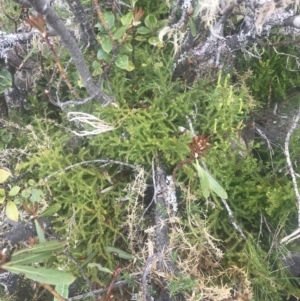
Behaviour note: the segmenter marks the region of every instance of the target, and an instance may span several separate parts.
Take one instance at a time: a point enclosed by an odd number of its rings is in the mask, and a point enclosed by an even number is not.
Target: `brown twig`
[[[173,171],[172,176],[174,184],[176,180],[176,174],[177,172],[183,165],[193,162],[194,158],[195,159],[194,155],[191,155],[190,157],[178,163]]]
[[[73,95],[77,98],[79,98],[78,94],[73,87],[68,79],[66,74],[55,51],[54,48],[49,39],[48,34],[45,28],[46,28],[46,23],[43,17],[44,16],[39,15],[36,17],[31,16],[30,18],[26,18],[25,21],[27,23],[31,26],[39,30],[41,33],[56,63],[64,81]]]
[[[42,286],[46,289],[56,298],[61,301],[66,301],[66,299],[64,298],[53,289],[49,284],[41,283]]]
[[[107,292],[105,298],[106,301],[110,301],[111,298],[110,293],[112,289],[117,277],[120,273],[121,272],[121,268],[117,267],[113,274],[113,276],[111,282],[107,290]]]

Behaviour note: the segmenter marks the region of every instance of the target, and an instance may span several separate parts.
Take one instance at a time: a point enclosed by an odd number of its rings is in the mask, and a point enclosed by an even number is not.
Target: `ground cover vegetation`
[[[68,1],[0,0],[0,98],[1,102],[0,155],[0,186],[1,222],[0,283],[7,288],[2,293],[3,300],[24,300],[25,288],[31,288],[26,294],[33,300],[181,300],[205,300],[219,301],[240,300],[267,301],[299,299],[300,253],[296,237],[299,224],[299,195],[297,185],[299,157],[299,63],[297,3],[286,1],[155,1]],[[8,284],[8,271],[20,275],[14,284]],[[19,231],[18,225],[24,228],[32,224],[27,233]]]

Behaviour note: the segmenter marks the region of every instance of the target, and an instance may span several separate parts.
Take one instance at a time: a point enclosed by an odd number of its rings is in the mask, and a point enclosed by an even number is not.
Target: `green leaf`
[[[227,193],[221,185],[211,176],[209,172],[204,170],[208,178],[211,190],[215,192],[218,196],[224,199],[227,199],[228,197]]]
[[[104,39],[100,42],[103,49],[106,53],[109,53],[112,49],[112,44],[109,38],[106,38]]]
[[[155,29],[155,28],[157,24],[157,20],[155,16],[151,14],[146,17],[144,22],[147,27],[151,30]]]
[[[189,18],[189,22],[191,33],[191,34],[194,38],[197,34],[197,32],[195,24],[192,18],[190,16]]]
[[[35,245],[31,248],[23,249],[19,251],[13,253],[12,258],[12,259],[15,257],[25,253],[35,253],[50,252],[54,251],[58,253],[61,253],[64,249],[64,248],[67,243],[66,241],[62,241],[52,240],[54,241],[49,241]]]
[[[126,69],[128,66],[129,60],[127,55],[118,55],[117,60],[116,58],[115,64],[116,66],[122,69]]]
[[[163,42],[161,41],[160,40],[158,37],[152,37],[148,39],[148,42],[152,45],[157,47],[161,47],[159,48],[163,47]]]
[[[16,222],[18,221],[18,218],[19,214],[18,209],[16,205],[13,201],[7,201],[6,208],[6,214],[9,219]]]
[[[131,24],[133,20],[133,14],[134,13],[130,12],[128,13],[121,18],[121,22],[123,26],[125,26],[129,27]]]
[[[23,265],[19,265],[7,266],[5,263],[2,267],[2,268],[11,272],[15,274],[24,274],[26,278],[39,282],[54,285],[64,284],[68,285],[72,283],[75,279],[75,277],[69,273],[66,272],[53,269],[41,268],[37,268],[29,266]]]
[[[8,88],[12,85],[12,78],[11,73],[5,70],[1,70],[3,71],[0,71],[0,94],[1,94]]]
[[[115,253],[118,257],[125,259],[132,260],[130,259],[134,259],[134,255],[133,257],[132,255],[117,248],[111,247],[107,246],[109,247],[104,248],[107,249],[105,250],[111,253]]]
[[[0,184],[6,181],[7,179],[11,174],[7,171],[3,169],[0,169]]]
[[[89,252],[88,250],[87,254],[88,252],[88,256],[85,261],[81,264],[80,265],[79,267],[82,268],[90,262],[98,253],[98,251],[96,250],[90,253]]]
[[[31,190],[31,194],[30,198],[29,198],[31,202],[41,202],[43,199],[44,195],[42,191],[38,189],[34,188],[32,189]]]
[[[129,43],[125,43],[120,49],[120,53],[124,54],[125,53],[131,53],[133,50],[133,48],[131,44]]]
[[[5,196],[5,190],[2,188],[0,188],[0,203],[1,205],[4,201],[5,199],[6,194]]]
[[[13,187],[12,187],[8,194],[8,196],[12,197],[16,196],[19,192],[21,188],[19,186],[15,186]]]
[[[205,198],[208,198],[210,194],[210,186],[209,181],[204,169],[201,167],[198,161],[199,160],[196,160],[196,164],[193,164],[196,169],[198,173],[198,175],[200,179],[200,184],[202,193]]]
[[[109,62],[111,59],[111,55],[107,53],[102,49],[99,49],[97,53],[97,59],[100,60],[105,60],[105,62]]]
[[[126,71],[130,72],[134,70],[135,68],[135,67],[132,61],[129,61],[127,66]]]
[[[64,298],[68,298],[69,294],[69,285],[65,284],[60,284],[55,286],[55,290],[58,294]],[[53,300],[54,301],[61,301],[59,300],[58,300],[55,296]]]
[[[33,179],[29,179],[31,180],[28,180],[28,184],[33,187],[36,187],[37,184],[36,183]]]
[[[94,62],[93,60],[92,66],[94,70],[96,70],[100,68],[101,68],[101,66],[99,62],[95,60]]]
[[[1,140],[5,143],[9,143],[12,139],[13,136],[12,133],[5,133],[7,134],[4,134],[1,136]]]
[[[93,75],[94,76],[100,75],[102,73],[102,69],[100,64],[99,62],[95,60],[94,62],[93,60],[92,66],[94,70]]]
[[[41,227],[38,221],[36,219],[34,220],[37,234],[38,238],[40,243],[45,242],[46,242],[45,235],[44,237],[44,232]]]
[[[128,28],[127,26],[123,26],[121,27],[114,33],[113,38],[115,40],[117,40],[124,36],[124,35],[126,32]]]
[[[29,264],[33,264],[44,260],[49,258],[54,255],[53,254],[53,253],[49,251],[45,252],[37,253],[24,253],[18,254],[13,256],[10,261],[5,265],[10,266],[12,266],[16,264],[23,265]]]
[[[149,34],[151,31],[148,27],[144,26],[142,26],[137,29],[137,34],[143,34],[141,35]]]
[[[105,20],[108,27],[110,28],[114,25],[115,19],[115,18],[114,14],[110,11],[109,11],[107,12],[106,12],[102,15],[104,15],[104,20]]]
[[[200,11],[202,8],[203,4],[199,1],[198,2],[195,8],[194,7],[193,16],[194,18],[198,16]]]
[[[96,267],[99,271],[111,274],[113,274],[113,272],[107,268],[103,267],[99,264],[95,263],[89,263],[88,266],[89,267],[91,268]]]
[[[57,212],[58,212],[61,207],[61,204],[57,203],[54,204],[50,206],[42,212],[39,216],[40,217],[42,217],[51,216]]]
[[[142,36],[136,36],[134,39],[137,41],[141,41],[142,42],[147,40],[146,37]]]

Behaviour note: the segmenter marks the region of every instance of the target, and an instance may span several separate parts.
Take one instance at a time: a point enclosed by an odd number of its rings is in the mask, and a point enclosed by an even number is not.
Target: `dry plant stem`
[[[300,228],[299,228],[294,231],[294,232],[280,240],[280,244],[285,244],[285,243],[287,244],[300,237]]]
[[[157,253],[148,258],[146,265],[143,272],[142,281],[142,301],[146,301],[148,300],[147,295],[148,292],[147,287],[147,277],[149,273],[150,268],[155,259],[159,258],[159,255]]]
[[[154,190],[153,196],[150,203],[149,204],[143,212],[136,226],[136,231],[137,231],[140,224],[144,217],[144,216],[149,209],[152,205],[153,203],[156,199],[157,192],[156,189],[155,171],[154,166],[154,158],[152,158],[152,178]]]
[[[105,297],[106,301],[110,301],[111,297],[110,293],[111,293],[113,286],[113,285],[115,282],[117,277],[120,273],[121,272],[121,268],[117,268],[114,272],[113,277],[109,286],[107,290],[106,296]]]
[[[75,64],[83,82],[87,91],[89,95],[93,95],[97,92],[97,99],[103,104],[107,103],[111,101],[111,99],[97,87],[94,83],[90,72],[87,66],[83,55],[76,41],[50,4],[50,1],[46,0],[14,0],[14,2],[22,4],[30,4],[37,12],[43,16],[48,24],[52,27],[55,32],[61,39],[63,43],[68,50]]]
[[[111,164],[115,164],[132,168],[134,170],[139,170],[140,168],[140,167],[130,164],[124,162],[107,159],[97,159],[95,160],[85,161],[74,164],[67,167],[62,170],[59,170],[51,174],[44,178],[45,183],[46,182],[51,178],[59,173],[67,171],[75,167],[83,165],[93,164],[98,163]],[[100,168],[102,167],[101,165]]]
[[[51,293],[54,297],[60,301],[66,301],[66,299],[64,298],[53,289],[49,284],[41,283],[42,286]]]
[[[297,201],[298,205],[298,227],[300,227],[300,196],[297,184],[296,176],[293,167],[290,156],[289,149],[289,142],[292,134],[295,129],[296,129],[298,121],[299,121],[300,117],[300,109],[299,107],[297,115],[294,118],[291,126],[286,136],[285,140],[284,153],[286,158],[288,169],[292,179],[292,182]]]
[[[102,295],[103,294],[108,291],[108,288],[104,288],[102,289],[101,289],[85,293],[81,295],[69,298],[63,299],[66,301],[71,301],[84,300],[89,297],[93,297],[97,298],[97,297]],[[117,283],[113,284],[111,289],[113,289],[121,287],[128,283],[124,279],[123,281],[115,282]]]
[[[114,46],[114,42],[113,35],[106,22],[102,13],[100,6],[98,2],[98,0],[94,0],[94,5],[98,15],[100,21],[105,30],[108,35],[113,46]]]
[[[78,94],[71,84],[64,70],[56,53],[54,49],[47,36],[46,32],[42,34],[50,51],[51,51],[53,57],[59,70],[64,81],[73,95],[77,98],[80,98]]]
[[[230,218],[231,222],[234,227],[241,235],[243,239],[246,239],[246,237],[243,232],[239,225],[237,223],[229,206],[226,200],[222,198],[221,199],[227,211]]]

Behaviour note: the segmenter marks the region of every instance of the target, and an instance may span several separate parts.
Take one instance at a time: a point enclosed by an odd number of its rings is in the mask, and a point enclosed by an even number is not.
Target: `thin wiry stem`
[[[300,118],[300,107],[297,114],[294,118],[290,128],[286,136],[285,140],[284,153],[286,157],[287,164],[290,175],[291,175],[292,181],[293,186],[297,201],[298,205],[298,227],[300,227],[300,196],[298,188],[297,183],[295,172],[291,161],[289,149],[289,144],[291,136],[293,132],[296,128],[298,122]]]

